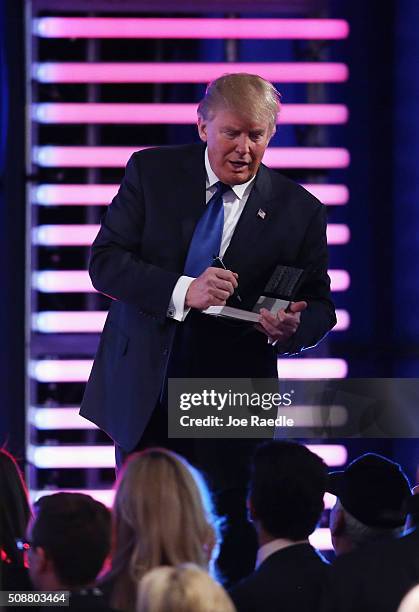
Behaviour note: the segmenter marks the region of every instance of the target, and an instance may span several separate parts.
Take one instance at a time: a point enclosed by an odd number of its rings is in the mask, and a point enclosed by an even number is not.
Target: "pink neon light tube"
[[[107,315],[107,311],[44,311],[37,313],[33,313],[32,318],[32,330],[44,333],[98,333],[102,331]]]
[[[346,447],[342,445],[336,444],[306,444],[307,448],[322,458],[326,464],[330,467],[339,467],[343,465],[347,462],[348,455]]]
[[[73,270],[59,271],[45,270],[32,273],[32,284],[33,288],[45,293],[78,292],[95,292],[87,272],[83,270]],[[350,275],[344,270],[329,270],[329,275],[331,279],[331,285],[332,291],[345,291],[350,286]]]
[[[114,447],[112,445],[102,446],[75,446],[71,445],[55,446],[40,446],[30,445],[28,448],[28,460],[37,467],[42,468],[69,468],[114,467],[115,463]],[[347,452],[345,447],[337,445],[307,445],[308,448],[323,458],[327,465],[331,467],[340,466],[346,463]]]
[[[309,537],[309,541],[312,546],[317,550],[324,551],[329,550],[333,550],[333,546],[331,538],[331,531],[327,528],[317,528]]]
[[[75,446],[71,445],[55,446],[43,446],[41,447],[30,445],[27,451],[27,457],[29,462],[39,468],[115,468],[115,453],[113,445],[105,446]]]
[[[348,368],[345,360],[331,358],[307,359],[280,359],[278,362],[280,379],[317,379],[340,378],[346,377]],[[52,360],[44,359],[46,360],[31,361],[29,365],[29,376],[39,382],[86,382],[90,373],[93,361],[89,360],[62,360],[56,359]]]
[[[342,331],[347,330],[350,326],[350,315],[348,311],[341,309],[337,309],[336,312],[337,323],[335,327],[334,326],[333,331]]]
[[[83,270],[72,270],[68,271],[46,271],[34,272],[32,276],[32,284],[33,288],[45,293],[64,292],[68,292],[72,293],[77,292],[95,292],[87,272]]]
[[[341,291],[345,291],[349,288],[350,284],[350,277],[349,273],[345,270],[329,270],[328,273],[330,277],[331,281],[331,285],[332,291],[340,292]]]
[[[60,430],[75,429],[79,430],[92,429],[97,429],[96,425],[79,415],[79,407],[53,408],[45,408],[31,407],[28,412],[28,419],[30,423],[40,430],[44,430],[55,429]]]
[[[321,201],[324,205],[346,205],[349,199],[349,190],[345,185],[333,184],[302,184],[306,189]]]
[[[77,429],[97,429],[94,424],[79,415],[79,407],[73,407],[67,406],[62,408],[36,407],[30,407],[28,413],[28,419],[30,423],[40,430],[58,429],[60,430]],[[322,412],[323,414],[323,407],[314,405],[293,405],[290,407],[281,409],[281,414],[288,418],[294,418],[295,422],[298,427],[317,427],[323,425]],[[335,427],[342,427],[347,421],[348,414],[345,407],[337,405],[333,405],[329,407],[329,413],[328,417],[330,426]]]
[[[45,225],[33,228],[32,235],[32,242],[37,245],[44,246],[87,246],[91,245],[99,230],[100,225],[91,225],[87,224],[79,225],[72,225],[60,224],[58,225]],[[350,234],[349,229],[346,225],[340,224],[329,224],[327,228],[327,236],[328,244],[333,245],[339,245],[348,243],[350,239]]]
[[[125,166],[130,156],[138,150],[144,149],[146,147],[57,147],[50,146],[34,148],[34,162],[44,167],[121,167]],[[266,150],[264,157],[264,163],[273,168],[347,168],[350,163],[350,155],[348,150],[343,148],[311,147],[271,147]],[[319,194],[328,186],[324,185],[316,185],[314,195]],[[339,190],[339,197],[344,198],[347,191]]]
[[[197,119],[196,112],[197,104],[171,103],[134,104],[130,103],[41,103],[32,105],[32,119],[42,123],[141,124],[195,124]],[[283,104],[279,120],[283,124],[344,124],[348,119],[348,110],[346,106],[341,104]]]
[[[266,150],[263,161],[268,166],[274,168],[343,168],[349,167],[350,161],[350,155],[347,149],[341,148],[305,147],[287,148],[289,147],[273,147]]]
[[[93,362],[90,360],[63,360],[55,359],[51,360],[45,359],[46,360],[32,361],[29,364],[29,376],[39,382],[86,382],[90,373]]]
[[[86,246],[91,245],[99,230],[100,225],[91,225],[87,224],[79,225],[46,225],[33,228],[32,237],[33,244],[44,246]]]
[[[118,191],[118,185],[86,184],[43,184],[33,188],[32,195],[32,202],[44,205],[81,205],[85,206],[94,205],[107,205]],[[346,204],[349,198],[348,188],[344,185],[322,184],[302,184],[306,189],[326,205],[341,205]]]
[[[297,82],[342,82],[348,79],[348,68],[345,64],[323,62],[253,63],[169,63],[150,62],[146,63],[93,63],[77,63],[68,62],[64,63],[43,63],[33,66],[33,77],[41,82],[50,83],[58,82],[63,83],[206,83],[228,72],[232,73],[241,72],[256,74],[274,83]]]
[[[311,428],[324,426],[324,406],[314,404],[308,405],[293,404],[287,408],[281,407],[281,415],[294,420],[295,427],[307,427]],[[337,405],[328,405],[328,425],[333,428],[344,426],[348,420],[348,412],[345,406]]]
[[[43,496],[61,492],[71,492],[89,495],[107,506],[107,507],[111,508],[113,505],[115,494],[115,489],[56,489],[32,490],[29,491],[31,502],[33,503]],[[330,509],[336,504],[336,497],[326,492],[324,499],[325,509]]]
[[[60,489],[29,490],[29,493],[32,504],[40,498],[45,496],[60,492],[81,493],[87,495],[89,495],[109,508],[112,508],[115,495],[115,491],[112,489]]]
[[[92,18],[46,17],[34,20],[33,29],[34,34],[42,37],[59,38],[160,38],[177,39],[181,38],[202,39],[240,38],[255,39],[345,39],[349,33],[349,26],[347,21],[335,19],[236,19],[184,18]]]
[[[61,205],[65,204],[74,205],[104,205],[109,203],[118,191],[119,185],[87,184],[43,184],[33,188],[32,198],[34,202],[42,204]]]
[[[292,359],[284,359],[282,358],[278,360],[278,374],[280,379],[297,379],[301,380],[328,379],[346,378],[348,370],[347,362],[345,360],[336,358],[314,358]]]
[[[88,147],[84,146],[80,147],[62,146],[44,146],[33,148],[33,161],[39,165],[45,167],[53,167],[57,166],[72,167],[121,167],[125,166],[129,158],[135,151],[143,149],[147,147]]]
[[[44,333],[98,333],[102,331],[105,321],[107,315],[107,311],[45,311],[32,314],[32,330]],[[334,327],[333,332],[347,330],[350,325],[350,314],[345,310],[338,309],[336,312],[337,320],[337,325]]]
[[[330,510],[335,505],[337,497],[329,493],[325,493],[324,500],[325,509]]]
[[[344,224],[328,224],[327,229],[327,240],[329,245],[340,245],[348,243],[350,240],[350,231],[348,226]]]

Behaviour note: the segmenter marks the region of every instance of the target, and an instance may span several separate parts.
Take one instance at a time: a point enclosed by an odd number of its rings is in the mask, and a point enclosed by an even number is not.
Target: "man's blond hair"
[[[209,83],[204,97],[199,104],[197,113],[205,121],[212,120],[217,110],[226,109],[253,121],[268,121],[271,136],[275,131],[278,113],[280,109],[280,94],[270,82],[257,75],[245,73],[233,73],[224,75]]]

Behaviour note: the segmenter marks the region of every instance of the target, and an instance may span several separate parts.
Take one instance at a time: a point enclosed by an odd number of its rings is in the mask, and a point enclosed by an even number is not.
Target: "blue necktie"
[[[221,182],[216,183],[217,190],[209,201],[203,214],[196,225],[189,249],[184,269],[184,274],[195,278],[199,276],[212,264],[214,256],[219,255],[221,245],[224,222],[223,194],[231,188],[229,186]]]

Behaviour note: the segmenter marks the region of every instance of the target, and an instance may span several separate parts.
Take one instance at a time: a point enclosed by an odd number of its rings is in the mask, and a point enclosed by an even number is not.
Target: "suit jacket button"
[[[165,348],[163,351],[163,355],[167,355],[169,351],[168,348]]]

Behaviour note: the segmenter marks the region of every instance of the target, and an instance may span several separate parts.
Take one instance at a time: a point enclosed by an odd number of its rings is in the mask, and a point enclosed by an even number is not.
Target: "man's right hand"
[[[203,310],[211,306],[224,306],[227,300],[234,292],[238,285],[237,281],[238,275],[230,271],[219,268],[209,267],[197,278],[191,283],[185,297],[185,306],[191,308]]]

